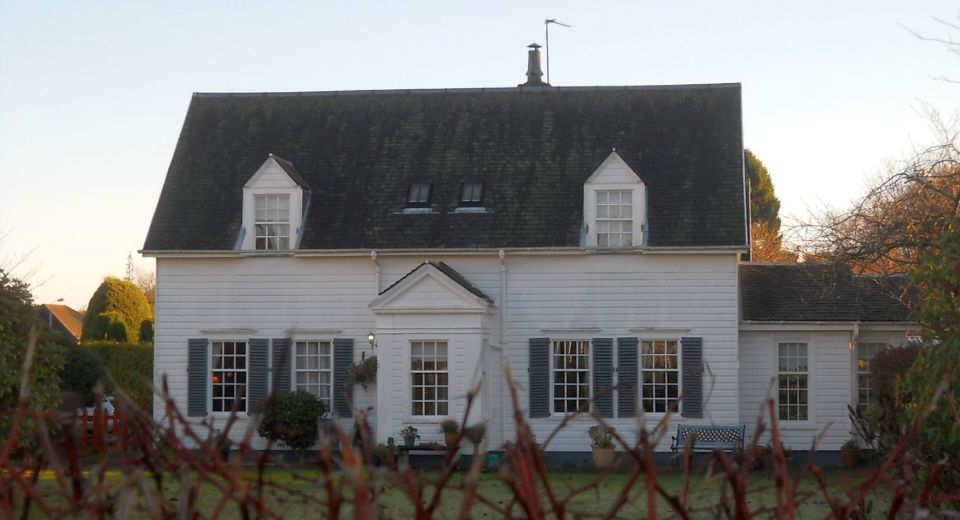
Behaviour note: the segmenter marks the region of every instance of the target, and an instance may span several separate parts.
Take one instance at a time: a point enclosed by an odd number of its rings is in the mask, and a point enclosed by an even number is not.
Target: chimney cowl
[[[527,46],[530,50],[528,52],[528,69],[526,73],[527,77],[527,81],[523,84],[519,84],[518,87],[551,86],[542,80],[543,74],[540,63],[540,45],[536,43],[533,43]]]

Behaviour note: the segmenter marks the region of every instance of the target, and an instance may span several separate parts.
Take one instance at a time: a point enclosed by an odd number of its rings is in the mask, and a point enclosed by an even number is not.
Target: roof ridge
[[[327,96],[376,95],[415,95],[438,94],[497,93],[522,93],[528,91],[560,93],[568,92],[654,90],[702,90],[736,88],[741,88],[741,83],[727,83],[678,84],[658,85],[589,86],[543,87],[476,87],[454,88],[377,89],[355,90],[307,91],[245,92],[193,92],[194,97],[272,97]]]

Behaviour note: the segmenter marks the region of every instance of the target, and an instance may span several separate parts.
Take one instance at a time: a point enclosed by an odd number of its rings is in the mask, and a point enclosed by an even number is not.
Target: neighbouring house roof
[[[444,262],[425,261],[420,264],[388,287],[378,294],[382,296],[422,269],[426,266],[432,266],[456,283],[475,296],[484,300],[491,304],[494,300],[467,279],[467,278]]]
[[[480,89],[193,95],[145,243],[146,251],[233,250],[240,229],[243,185],[271,152],[297,165],[287,172],[301,185],[310,187],[310,209],[305,220],[300,248],[316,250],[353,249],[579,247],[583,221],[583,184],[613,148],[645,182],[648,192],[649,246],[678,247],[746,246],[741,119],[741,89],[739,84],[650,87],[536,87]],[[483,181],[486,212],[455,213],[461,182]],[[431,214],[403,213],[410,183],[432,182]]]
[[[779,264],[745,263],[739,266],[742,321],[788,321],[792,322],[817,321],[905,322],[909,320],[909,309],[905,303],[907,294],[907,280],[904,276],[882,277],[853,275],[847,266],[832,264]]]
[[[74,337],[78,342],[81,338],[83,325],[82,323],[83,319],[82,314],[68,306],[57,304],[43,304],[47,314],[46,318],[51,316],[55,323],[59,323],[59,326]]]

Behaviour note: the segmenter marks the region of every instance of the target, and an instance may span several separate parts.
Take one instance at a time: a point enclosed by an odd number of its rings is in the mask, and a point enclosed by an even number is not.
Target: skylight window
[[[407,200],[407,207],[429,207],[430,201],[431,184],[427,183],[415,183],[410,185]]]
[[[459,206],[464,207],[477,207],[483,205],[483,199],[484,183],[480,182],[466,182],[461,185],[461,190],[459,202]]]

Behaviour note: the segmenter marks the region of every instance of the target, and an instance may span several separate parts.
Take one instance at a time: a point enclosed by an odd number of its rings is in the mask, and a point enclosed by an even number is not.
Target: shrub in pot
[[[420,437],[417,428],[411,425],[408,425],[400,431],[400,435],[403,439],[405,448],[410,449],[414,447],[416,442]]]
[[[460,426],[459,422],[453,419],[447,419],[441,422],[440,427],[445,437],[446,444],[449,449],[455,449],[457,446],[458,437],[459,437]]]
[[[841,446],[841,453],[843,466],[849,468],[857,467],[860,462],[860,448],[856,438],[850,438]]]
[[[393,467],[396,462],[396,445],[392,442],[388,442],[388,444],[378,444],[373,451],[374,461],[377,465]]]
[[[465,428],[465,436],[474,446],[474,453],[479,453],[480,446],[486,434],[486,423],[478,423],[478,424]]]
[[[301,454],[315,443],[318,437],[319,431],[318,422],[324,411],[324,405],[314,395],[304,391],[300,390],[292,392],[281,392],[271,396],[257,403],[253,412],[261,417],[261,421],[258,427],[258,434],[272,441],[288,447]]]
[[[592,443],[593,458],[596,467],[600,469],[605,469],[613,464],[615,456],[615,447],[613,441],[614,428],[603,425],[595,425],[590,428],[588,433]]]

